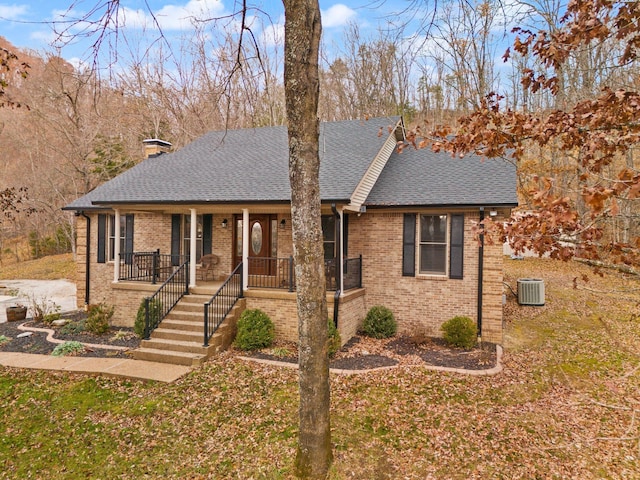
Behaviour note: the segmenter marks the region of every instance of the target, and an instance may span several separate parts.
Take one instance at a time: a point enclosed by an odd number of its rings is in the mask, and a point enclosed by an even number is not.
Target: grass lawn
[[[504,372],[494,377],[476,377],[434,372],[418,367],[352,376],[332,376],[332,429],[335,457],[330,479],[457,479],[640,478],[640,281],[607,271],[602,278],[580,264],[529,259],[522,261],[506,260],[507,281],[515,290],[516,278],[537,277],[545,279],[546,301],[545,307],[518,307],[511,294],[505,307],[506,329]],[[247,364],[226,353],[171,385],[22,370],[0,369],[0,478],[214,478],[267,479],[290,478],[297,433],[297,380],[296,371]]]

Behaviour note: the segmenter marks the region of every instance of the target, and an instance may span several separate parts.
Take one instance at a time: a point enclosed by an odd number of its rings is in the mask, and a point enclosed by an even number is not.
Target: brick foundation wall
[[[277,338],[293,342],[298,342],[298,323],[296,294],[277,290],[262,290],[250,289],[245,294],[247,309],[261,309],[271,318],[275,325]],[[340,298],[338,330],[343,344],[353,337],[361,325],[364,317],[364,302],[365,294],[364,290],[359,290]],[[328,318],[333,319],[334,304],[333,299],[333,292],[327,295]]]

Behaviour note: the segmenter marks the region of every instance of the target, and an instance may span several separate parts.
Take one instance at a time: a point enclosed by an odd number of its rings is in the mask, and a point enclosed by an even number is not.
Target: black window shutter
[[[99,214],[98,217],[97,240],[97,263],[106,263],[106,235],[107,215],[103,214]],[[89,240],[87,238],[87,243]]]
[[[134,214],[127,214],[125,217],[125,239],[124,248],[126,256],[125,257],[125,264],[130,264],[132,263],[134,247],[133,245],[134,233]]]
[[[203,214],[203,255],[212,254],[212,214]]]
[[[171,253],[172,265],[176,266],[180,265],[180,261],[181,229],[181,214],[172,214],[171,233]]]
[[[415,261],[416,247],[415,243],[416,229],[416,214],[404,214],[403,239],[403,249],[402,272],[402,276],[415,276]]]
[[[452,214],[451,219],[450,254],[450,260],[449,277],[452,279],[463,279],[463,263],[464,253],[463,249],[464,243],[464,214]]]

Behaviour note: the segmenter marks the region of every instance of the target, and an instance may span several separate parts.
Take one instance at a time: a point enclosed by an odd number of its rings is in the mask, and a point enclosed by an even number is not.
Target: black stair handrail
[[[218,290],[209,301],[204,304],[204,347],[208,346],[211,338],[215,333],[235,304],[239,298],[243,298],[243,270],[241,262],[233,271]]]
[[[160,323],[183,297],[189,293],[189,260],[187,260],[175,270],[155,293],[150,297],[145,297],[145,322],[143,338],[149,340],[151,332],[157,328]]]

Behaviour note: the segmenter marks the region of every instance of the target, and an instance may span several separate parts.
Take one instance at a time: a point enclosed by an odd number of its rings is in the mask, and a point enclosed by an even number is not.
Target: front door
[[[271,249],[271,225],[272,223],[270,215],[250,215],[249,220],[249,275],[271,275],[274,265],[275,259],[270,259]],[[237,216],[234,223],[235,229],[235,240],[234,257],[235,265],[239,264],[242,260],[242,216]]]

